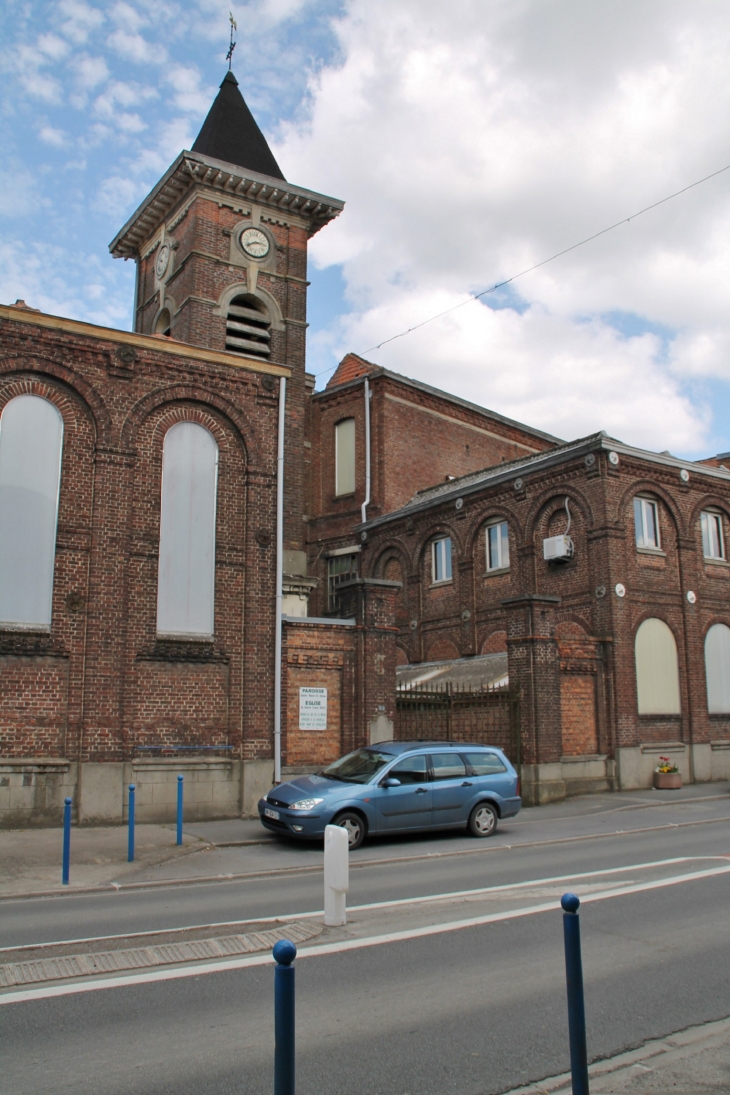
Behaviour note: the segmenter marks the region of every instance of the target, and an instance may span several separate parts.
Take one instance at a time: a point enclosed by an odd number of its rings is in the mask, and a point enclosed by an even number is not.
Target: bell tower
[[[307,264],[307,240],[339,214],[345,203],[288,183],[242,96],[235,76],[228,70],[191,151],[183,150],[109,246],[112,255],[137,262],[135,331],[166,336],[192,345],[288,366],[293,370],[287,393],[285,537],[291,570],[304,548],[304,493],[303,470]]]

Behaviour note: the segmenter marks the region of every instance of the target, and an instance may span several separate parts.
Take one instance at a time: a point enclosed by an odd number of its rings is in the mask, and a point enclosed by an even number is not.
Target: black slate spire
[[[192,147],[192,151],[268,176],[284,180],[283,175],[263,135],[239,91],[238,83],[232,72],[228,70],[221,84],[219,92]]]

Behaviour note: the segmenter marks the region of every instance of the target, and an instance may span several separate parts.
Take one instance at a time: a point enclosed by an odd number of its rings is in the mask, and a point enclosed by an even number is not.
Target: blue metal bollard
[[[273,947],[273,956],[277,964],[275,971],[275,1046],[274,1095],[295,1095],[295,971],[292,963],[297,954],[296,946],[289,940],[281,940]]]
[[[128,862],[134,862],[135,856],[135,794],[136,788],[134,784],[129,784],[129,791],[128,826]]]
[[[62,874],[62,885],[69,885],[70,867],[70,850],[72,798],[66,797],[64,801],[64,822],[63,845]]]
[[[571,893],[566,893],[562,898],[567,991],[572,1088],[573,1095],[589,1095],[585,1012],[579,917],[578,910],[580,903],[579,898]]]
[[[184,778],[182,774],[177,775],[178,782],[177,787],[177,835],[176,842],[179,847],[183,842],[183,784]]]

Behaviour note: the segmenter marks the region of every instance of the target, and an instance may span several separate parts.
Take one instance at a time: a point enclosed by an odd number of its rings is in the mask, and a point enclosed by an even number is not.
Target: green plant
[[[673,763],[669,757],[661,756],[659,758],[659,764],[655,770],[660,773],[677,773],[679,770],[676,764]]]

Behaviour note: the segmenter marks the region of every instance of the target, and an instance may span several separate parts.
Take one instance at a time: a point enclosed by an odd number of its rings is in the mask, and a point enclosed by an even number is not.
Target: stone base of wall
[[[667,756],[678,767],[683,783],[697,783],[730,780],[730,739],[708,743],[689,745],[676,741],[644,743],[635,747],[625,747],[617,749],[617,762],[619,774],[619,789],[624,790],[645,789],[653,786],[653,773],[659,762],[659,756]]]
[[[141,758],[127,763],[82,763],[34,758],[0,759],[0,828],[53,827],[62,825],[64,798],[70,796],[74,803],[74,823],[85,825],[109,825],[126,823],[128,814],[128,784],[136,785],[136,820],[140,822],[168,823],[176,820],[177,775],[184,775],[184,817],[187,822],[257,815],[257,801],[273,787],[273,760],[231,760],[224,758]]]
[[[64,797],[75,796],[78,779],[78,765],[65,759],[27,758],[0,758],[0,828],[50,827],[61,825],[63,821]]]
[[[616,764],[605,755],[564,756],[559,763],[547,764],[521,765],[521,787],[523,806],[541,805],[579,795],[617,790]]]

